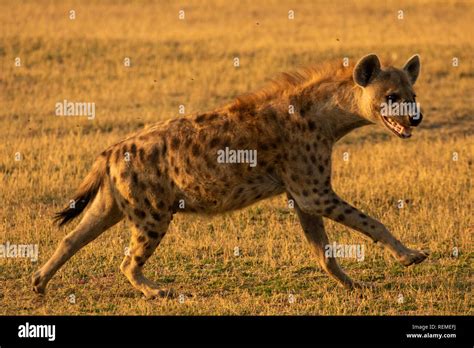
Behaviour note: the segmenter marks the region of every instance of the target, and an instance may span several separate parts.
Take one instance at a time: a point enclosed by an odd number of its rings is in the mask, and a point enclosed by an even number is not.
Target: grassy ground
[[[0,314],[317,314],[321,315],[472,314],[472,223],[473,104],[472,23],[474,8],[473,2],[369,1],[246,2],[221,0],[201,2],[97,2],[0,1],[0,243],[39,244],[39,260],[35,264],[26,259],[0,258]],[[340,243],[365,244],[365,260],[341,259],[341,265],[354,279],[378,284],[374,290],[347,292],[321,272],[301,231],[294,212],[286,206],[285,197],[277,197],[243,210],[215,217],[177,216],[161,245],[146,267],[146,275],[166,286],[187,294],[183,302],[178,299],[145,300],[117,270],[130,237],[125,223],[120,223],[76,255],[53,279],[44,298],[32,294],[29,275],[47,259],[70,227],[61,230],[51,224],[51,214],[66,202],[89,169],[94,158],[104,148],[146,124],[177,116],[179,105],[184,105],[187,113],[209,110],[237,95],[259,87],[275,73],[328,59],[357,58],[372,51],[400,66],[415,52],[421,55],[423,67],[417,87],[418,99],[424,108],[424,122],[411,139],[402,142],[376,126],[358,130],[340,141],[333,156],[335,192],[381,221],[409,247],[430,249],[432,255],[423,263],[406,270],[378,246],[341,225],[327,222],[329,238]],[[53,116],[55,104],[63,100],[96,102],[96,119]],[[76,10],[76,20],[69,20],[69,10]],[[295,20],[288,20],[288,10],[295,10]],[[185,21],[177,18],[180,9],[185,10]],[[124,57],[131,58],[131,67],[124,67]],[[233,58],[240,58],[240,68],[233,67]],[[15,57],[21,58],[21,67],[15,67]],[[343,161],[343,152],[349,152],[349,161]],[[453,68],[453,58],[457,57],[460,65]],[[405,200],[404,208],[396,206],[399,200]],[[14,161],[18,151],[22,160]],[[405,18],[397,18],[401,9]],[[240,256],[233,255],[237,246]]]

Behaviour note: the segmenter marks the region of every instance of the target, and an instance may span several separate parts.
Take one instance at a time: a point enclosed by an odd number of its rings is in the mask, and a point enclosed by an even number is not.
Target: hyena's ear
[[[380,72],[381,66],[379,59],[375,54],[370,54],[365,56],[359,60],[354,69],[353,74],[353,78],[356,83],[362,87],[366,87],[378,74]]]
[[[405,64],[403,68],[403,69],[408,75],[411,84],[415,84],[416,81],[419,75],[421,64],[419,55],[415,54],[417,55],[412,56]]]

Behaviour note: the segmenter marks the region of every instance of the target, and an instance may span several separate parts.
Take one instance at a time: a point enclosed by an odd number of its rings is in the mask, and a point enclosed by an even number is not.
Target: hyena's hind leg
[[[33,290],[38,293],[44,293],[46,286],[49,281],[62,265],[73,256],[76,252],[99,236],[103,232],[117,223],[124,217],[116,203],[109,186],[104,184],[99,190],[92,203],[85,213],[77,227],[65,237],[60,243],[52,256],[32,277]]]
[[[324,228],[324,224],[321,216],[313,215],[303,212],[299,207],[296,202],[294,202],[296,211],[306,238],[311,245],[319,263],[324,270],[328,274],[348,289],[368,287],[368,285],[353,281],[339,266],[334,257],[326,257],[325,252],[325,247],[330,243]],[[289,199],[293,198],[289,195],[287,195]]]
[[[143,274],[143,266],[156,249],[166,233],[172,218],[172,212],[167,212],[161,213],[155,212],[148,216],[149,220],[145,219],[144,216],[130,216],[128,217],[132,224],[132,231],[130,245],[128,251],[121,264],[120,268],[130,282],[136,289],[140,291],[148,298],[172,296],[172,292],[161,289],[154,283],[148,279]],[[146,213],[139,211],[138,214],[141,215]]]

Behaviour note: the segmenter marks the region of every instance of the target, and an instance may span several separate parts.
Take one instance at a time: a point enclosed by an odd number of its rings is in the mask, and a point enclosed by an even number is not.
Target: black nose
[[[415,127],[419,125],[421,123],[423,116],[421,112],[416,116],[410,117],[409,116],[409,121],[411,126]]]

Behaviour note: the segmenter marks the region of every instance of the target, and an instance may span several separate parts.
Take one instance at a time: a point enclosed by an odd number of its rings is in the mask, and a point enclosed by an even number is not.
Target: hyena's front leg
[[[378,242],[388,249],[395,258],[405,266],[422,262],[428,256],[427,252],[410,249],[404,246],[399,240],[394,237],[382,223],[370,217],[344,201],[334,192],[327,188],[322,191],[325,193],[312,196],[298,195],[292,194],[303,211],[310,214],[318,214],[331,219],[360,232],[372,239],[374,242]]]
[[[347,288],[362,287],[362,284],[352,281],[348,275],[340,268],[334,257],[326,257],[325,253],[325,249],[329,242],[327,235],[324,228],[324,224],[321,216],[308,214],[302,211],[295,201],[295,209],[299,219],[306,238],[313,248],[319,263],[324,270],[331,276]],[[288,194],[288,199],[292,199],[291,195]]]
[[[362,233],[370,238],[375,242],[379,242],[390,251],[395,258],[405,266],[422,262],[428,256],[427,252],[410,249],[406,247],[397,239],[393,236],[383,224],[360,211],[343,200],[331,190],[323,199],[323,215],[346,226],[354,229]]]

